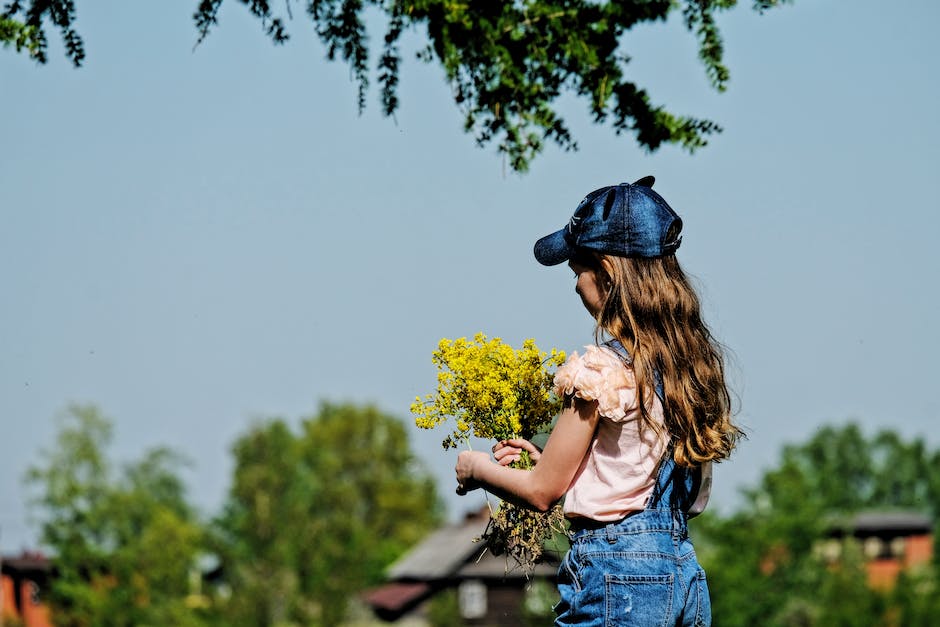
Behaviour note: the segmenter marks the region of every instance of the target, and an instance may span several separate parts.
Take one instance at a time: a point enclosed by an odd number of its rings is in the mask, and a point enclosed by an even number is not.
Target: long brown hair
[[[674,255],[655,258],[630,258],[585,252],[575,260],[595,270],[599,282],[606,291],[605,301],[597,318],[598,339],[605,334],[620,341],[629,353],[637,382],[640,409],[646,426],[657,428],[649,416],[650,398],[655,392],[655,372],[659,373],[663,386],[665,425],[672,439],[673,456],[677,464],[688,466],[727,458],[743,433],[731,420],[731,398],[726,384],[723,350],[702,319],[699,298]]]

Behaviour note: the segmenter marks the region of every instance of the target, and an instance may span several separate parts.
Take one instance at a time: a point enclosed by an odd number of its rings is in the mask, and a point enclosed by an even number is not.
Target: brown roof
[[[431,590],[431,585],[421,582],[413,583],[390,583],[366,592],[363,596],[366,602],[378,612],[398,615],[428,594]]]
[[[39,574],[44,575],[49,573],[52,567],[50,561],[42,553],[25,551],[17,556],[4,555],[0,561],[2,564],[2,572],[6,574]]]
[[[488,551],[477,559],[468,561],[456,572],[456,579],[512,579],[538,577],[554,577],[557,573],[557,561],[551,558],[541,563],[537,564],[531,572],[527,573],[510,557],[506,555],[495,555]]]
[[[829,535],[837,537],[849,534],[859,537],[865,537],[873,535],[885,535],[892,536],[929,534],[934,526],[931,518],[920,513],[908,511],[871,511],[857,514],[848,518],[834,520],[829,526]]]
[[[856,532],[867,531],[888,531],[929,533],[932,528],[932,522],[930,518],[919,513],[898,511],[900,512],[870,512],[859,514],[853,518],[850,524]]]
[[[479,555],[484,547],[476,541],[486,529],[488,518],[483,516],[468,517],[460,523],[445,526],[432,533],[391,566],[386,574],[390,580],[436,580],[448,578],[454,574],[462,564]]]
[[[533,573],[525,573],[509,556],[492,554],[479,540],[485,531],[489,518],[486,508],[477,514],[466,517],[463,521],[446,526],[432,533],[391,566],[387,573],[388,579],[394,581],[439,581],[447,579],[492,578],[510,579],[537,576],[554,576],[557,569],[555,560],[548,556],[548,563],[538,564]]]

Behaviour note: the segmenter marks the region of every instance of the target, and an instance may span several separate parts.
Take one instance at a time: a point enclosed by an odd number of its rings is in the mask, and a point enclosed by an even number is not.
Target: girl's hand
[[[534,467],[541,455],[541,451],[533,444],[527,440],[519,438],[498,441],[492,448],[495,459],[501,466],[507,466],[521,459],[521,455],[522,451],[526,451]]]
[[[456,468],[457,487],[456,491],[458,495],[463,495],[482,486],[474,478],[474,468],[476,464],[490,463],[490,459],[488,454],[477,451],[464,451],[459,453]]]

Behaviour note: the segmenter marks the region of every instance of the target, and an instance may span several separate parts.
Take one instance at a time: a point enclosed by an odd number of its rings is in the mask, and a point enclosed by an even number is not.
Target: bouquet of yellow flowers
[[[468,444],[470,435],[487,439],[531,438],[548,427],[561,407],[561,401],[553,392],[553,369],[565,361],[565,353],[552,349],[549,354],[539,350],[533,339],[525,340],[521,349],[517,350],[495,338],[479,333],[471,341],[442,339],[431,359],[438,368],[437,393],[417,398],[410,408],[420,428],[434,428],[451,418],[455,420],[455,428],[442,442],[445,449],[456,447],[462,441]],[[487,546],[497,554],[505,551],[528,571],[541,557],[543,544],[563,527],[563,516],[558,505],[545,515],[503,501],[491,517],[490,524],[483,538]],[[513,465],[531,469],[531,462],[523,451],[522,459]]]

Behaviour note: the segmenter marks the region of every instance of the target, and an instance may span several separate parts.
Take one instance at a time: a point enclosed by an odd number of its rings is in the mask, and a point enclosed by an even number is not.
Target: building
[[[488,510],[484,510],[468,516],[461,522],[443,527],[430,535],[390,567],[387,584],[365,593],[365,600],[379,618],[393,623],[405,618],[414,623],[426,610],[428,601],[444,591],[453,590],[457,592],[460,619],[464,625],[519,627],[527,604],[545,603],[539,596],[549,585],[553,592],[558,562],[557,556],[552,554],[531,573],[524,573],[505,556],[497,556],[487,551],[476,541],[485,531],[489,519]],[[550,611],[550,606],[541,610]]]
[[[933,525],[931,519],[919,513],[907,512],[870,512],[856,515],[850,519],[833,525],[820,549],[825,557],[832,561],[837,560],[846,540],[851,539],[859,544],[865,563],[869,586],[878,589],[891,588],[901,572],[929,564],[933,555]]]
[[[5,625],[14,621],[27,627],[51,627],[49,608],[43,601],[43,593],[49,581],[51,570],[50,561],[40,554],[33,552],[24,552],[17,556],[3,556],[0,560],[0,624]]]

